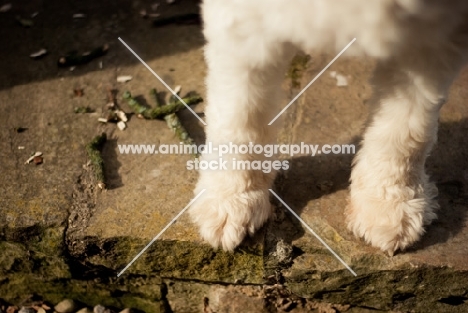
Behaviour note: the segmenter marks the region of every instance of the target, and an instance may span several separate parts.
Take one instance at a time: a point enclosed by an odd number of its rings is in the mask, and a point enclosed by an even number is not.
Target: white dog
[[[354,234],[391,255],[398,249],[403,250],[418,240],[424,232],[424,227],[436,218],[435,210],[439,207],[436,201],[437,189],[424,172],[425,160],[436,140],[439,110],[444,102],[450,85],[468,56],[468,0],[205,0],[203,4],[204,32],[207,42],[205,53],[208,67],[207,88],[206,128],[207,140],[215,145],[231,143],[239,145],[251,142],[264,145],[275,142],[279,122],[267,125],[279,113],[280,85],[295,48],[306,51],[327,49],[340,50],[353,39],[357,39],[347,53],[368,55],[378,59],[372,82],[374,86],[371,115],[360,150],[354,158],[350,189],[350,204],[347,210],[347,223]],[[269,190],[275,175],[253,170],[236,170],[229,166],[227,170],[201,170],[195,193],[206,190],[190,210],[192,218],[199,227],[202,237],[215,247],[232,250],[249,234],[253,234],[270,216]],[[263,160],[260,155],[232,154],[223,156],[227,160]],[[203,160],[218,160],[218,154],[204,154]]]

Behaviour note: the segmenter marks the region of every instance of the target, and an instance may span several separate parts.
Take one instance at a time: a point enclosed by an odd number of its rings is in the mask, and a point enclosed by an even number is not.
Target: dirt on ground
[[[31,307],[40,303],[57,304],[68,297],[80,302],[82,308],[100,305],[114,311],[133,308],[148,312],[346,312],[464,312],[468,310],[467,223],[468,191],[467,87],[468,70],[463,70],[452,87],[449,100],[441,111],[439,141],[427,162],[428,171],[439,186],[440,218],[430,226],[421,242],[407,252],[391,258],[359,241],[346,229],[343,216],[348,197],[347,189],[353,155],[281,157],[291,163],[290,170],[279,173],[274,187],[284,200],[343,257],[358,274],[355,278],[276,201],[274,215],[265,227],[233,253],[215,250],[201,241],[196,229],[185,214],[121,276],[116,276],[192,198],[198,174],[185,168],[192,155],[121,154],[119,147],[123,144],[178,144],[179,140],[164,119],[148,120],[141,118],[122,96],[128,90],[144,108],[157,106],[151,88],[156,88],[161,99],[169,100],[169,92],[123,43],[127,44],[171,87],[182,85],[182,95],[194,90],[204,98],[206,72],[198,0],[159,1],[89,1],[32,0],[12,2],[11,8],[0,6],[0,35],[3,42],[0,61],[0,232],[0,297],[0,313],[10,305]],[[373,59],[341,58],[287,111],[278,142],[288,144],[307,142],[314,144],[358,144],[365,124],[371,91],[368,81],[374,66]],[[333,54],[299,54],[291,64],[284,81],[284,105],[332,59]],[[186,109],[176,114],[196,144],[204,143],[203,125]],[[93,140],[105,132],[106,142],[96,150],[103,159],[103,181],[87,148]],[[116,121],[104,123],[97,119],[107,119],[119,108],[128,115],[122,131]],[[191,107],[203,119],[204,102]],[[115,101],[119,107],[110,110],[108,104]]]

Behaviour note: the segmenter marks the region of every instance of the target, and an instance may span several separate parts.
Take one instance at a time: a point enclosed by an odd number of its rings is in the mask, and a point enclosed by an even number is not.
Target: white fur
[[[465,61],[468,49],[468,1],[463,0],[205,0],[203,4],[204,32],[207,42],[205,53],[208,67],[207,88],[206,129],[207,141],[216,144],[228,143],[243,144],[251,142],[259,144],[274,143],[279,121],[268,127],[268,122],[279,112],[280,86],[285,69],[296,49],[311,50],[340,50],[353,38],[358,38],[346,54],[368,55],[378,58],[378,63],[372,82],[374,89],[371,115],[361,148],[354,161],[350,190],[351,199],[347,214],[348,225],[355,235],[364,238],[370,244],[391,254],[398,249],[402,250],[418,240],[424,232],[424,226],[436,218],[436,189],[424,172],[425,159],[436,140],[438,115],[452,81]],[[216,247],[232,250],[249,234],[253,234],[268,218],[270,211],[268,190],[275,176],[258,171],[230,170],[201,171],[195,194],[202,189],[208,189],[189,211],[204,239]],[[257,156],[229,155],[223,159],[262,159]],[[218,159],[215,154],[202,156],[205,160]]]

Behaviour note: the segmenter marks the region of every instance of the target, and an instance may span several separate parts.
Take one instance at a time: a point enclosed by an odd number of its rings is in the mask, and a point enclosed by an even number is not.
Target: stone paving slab
[[[283,273],[287,284],[296,295],[321,299],[333,303],[347,299],[352,303],[359,302],[361,306],[380,310],[391,309],[426,311],[425,305],[431,304],[437,312],[452,311],[462,312],[467,309],[465,299],[468,286],[466,282],[468,250],[465,243],[468,238],[467,202],[466,139],[465,135],[467,110],[465,104],[467,92],[468,70],[464,69],[452,87],[448,103],[441,111],[439,141],[428,161],[427,169],[438,185],[441,209],[438,213],[439,219],[427,228],[427,232],[421,241],[407,251],[390,257],[354,238],[344,225],[344,212],[348,199],[347,187],[352,157],[345,155],[323,155],[313,158],[304,156],[293,159],[291,169],[277,180],[276,187],[282,197],[358,274],[356,279],[310,234],[304,230],[297,230],[300,226],[295,220],[281,212],[269,229],[293,247],[291,264]],[[357,143],[367,116],[366,103],[370,96],[370,89],[366,83],[373,65],[373,61],[341,58],[329,70],[347,76],[349,84],[345,87],[338,87],[334,78],[324,74],[304,95],[288,114],[286,125],[280,140],[286,143],[346,144]],[[333,56],[312,56],[312,64],[302,81],[305,86],[328,62]],[[445,299],[463,299],[458,302]]]
[[[116,39],[120,35],[170,85],[183,85],[183,91],[195,90],[205,96],[203,51],[203,39],[198,25],[188,25],[156,29],[138,15],[140,9],[151,5],[151,1],[95,3],[90,1],[71,7],[56,0],[48,5],[33,1],[27,6],[18,6],[10,17],[39,9],[45,13],[36,28],[24,30],[7,18],[0,20],[0,32],[12,42],[3,50],[0,96],[3,112],[0,116],[0,246],[4,253],[0,258],[0,296],[13,300],[28,292],[36,292],[56,302],[61,292],[94,305],[98,300],[107,305],[131,306],[156,312],[169,312],[167,308],[202,308],[206,297],[220,312],[228,309],[220,302],[237,299],[255,307],[262,302],[268,312],[281,312],[281,306],[291,302],[290,312],[304,312],[308,300],[351,305],[347,312],[363,312],[367,310],[427,312],[429,306],[439,312],[463,312],[468,310],[467,226],[467,122],[468,70],[463,71],[452,88],[449,101],[441,111],[439,141],[428,162],[428,170],[439,185],[441,212],[421,242],[407,252],[391,258],[357,240],[346,230],[343,213],[348,197],[347,189],[352,155],[283,158],[289,159],[292,168],[279,174],[274,189],[359,275],[355,278],[273,198],[276,213],[262,230],[233,253],[214,250],[202,241],[185,214],[118,280],[115,275],[192,199],[197,173],[184,169],[189,156],[167,155],[132,155],[119,153],[118,144],[167,144],[179,143],[163,121],[145,121],[132,116],[125,131],[120,131],[113,125],[99,125],[96,120],[106,108],[108,87],[118,89],[118,97],[128,89],[144,103],[150,104],[149,88],[165,89]],[[280,143],[358,143],[367,114],[367,104],[371,91],[367,81],[373,67],[372,60],[345,58],[339,60],[286,112],[284,126],[278,139]],[[92,138],[105,131],[109,139],[103,149],[107,191],[96,190],[91,178],[84,147]],[[55,63],[59,54],[70,48],[85,49],[108,41],[110,49],[106,56],[74,70],[58,69]],[[304,87],[334,56],[313,54],[299,82]],[[183,122],[198,143],[204,141],[203,126],[187,111],[179,113]],[[196,11],[196,1],[189,1],[183,6],[161,5],[165,14]],[[28,60],[26,56],[42,44],[49,43],[50,55],[39,61]],[[23,164],[33,150],[44,152],[44,163],[38,166]],[[348,77],[348,86],[338,87],[329,70]],[[90,19],[81,22],[70,20],[71,14],[86,9]],[[290,86],[290,78],[285,78],[286,104],[299,90]],[[85,105],[92,107],[97,113],[74,115],[73,108]],[[125,84],[116,84],[117,75],[133,75],[133,80]],[[73,88],[84,88],[84,97],[73,96]],[[203,113],[204,103],[193,108],[199,113]],[[16,127],[26,127],[26,131],[18,133]],[[54,19],[47,15],[49,9],[54,13]],[[130,108],[118,100],[128,113]]]
[[[466,271],[467,250],[464,244],[468,234],[466,216],[467,195],[466,191],[467,173],[466,166],[465,135],[467,110],[465,103],[467,92],[465,87],[468,76],[468,70],[464,70],[454,85],[448,102],[441,111],[439,140],[428,161],[428,171],[438,184],[440,191],[439,200],[442,208],[439,213],[439,219],[429,227],[425,236],[413,249],[392,258],[382,257],[390,267],[400,263],[420,263],[435,266],[447,266]],[[304,95],[289,114],[295,119],[283,133],[292,133],[287,143],[309,142],[319,144],[357,144],[367,116],[366,102],[370,96],[370,90],[367,83],[373,62],[350,58],[342,58],[329,69],[348,76],[349,85],[345,87],[338,87],[334,78],[324,74]],[[346,230],[343,214],[347,201],[347,189],[352,155],[322,155],[318,157],[300,157],[297,161],[293,159],[291,170],[284,174],[285,178],[279,185],[285,201],[298,210],[305,220],[322,228],[332,227],[331,236],[332,241],[347,242],[349,252],[353,251],[353,257],[372,253],[379,257],[383,254],[360,243]],[[314,77],[327,63],[329,58],[318,57],[314,59],[304,82]],[[298,241],[302,245],[313,244],[314,239],[310,236],[305,236]],[[379,261],[379,269],[387,268]]]

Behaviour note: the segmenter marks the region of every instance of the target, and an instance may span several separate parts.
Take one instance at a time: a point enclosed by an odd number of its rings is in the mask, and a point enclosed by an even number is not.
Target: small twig
[[[157,107],[161,107],[163,104],[161,102],[157,91],[156,88],[152,88],[150,91],[150,95],[155,101],[155,106]]]
[[[106,133],[101,133],[103,134],[97,136],[90,142],[86,146],[86,151],[89,158],[90,162],[98,187],[105,190],[105,185],[104,168],[103,170],[104,162],[102,158],[101,151],[103,146],[107,139]]]
[[[80,107],[75,107],[74,109],[74,113],[78,113],[76,114],[83,113],[93,113],[94,111],[93,109],[88,106],[78,106]]]
[[[22,16],[16,16],[16,19],[20,25],[26,28],[32,27],[34,24],[34,23],[31,19],[25,18],[20,17]]]
[[[149,119],[153,119],[162,118],[166,115],[173,113],[185,108],[185,106],[182,102],[178,101],[172,104],[165,105],[155,108],[149,108],[141,104],[135,99],[132,97],[130,92],[126,91],[123,95],[123,97],[131,108],[136,114],[141,114],[144,118]],[[187,105],[191,105],[199,103],[204,100],[200,96],[194,95],[182,99]]]
[[[153,21],[153,27],[161,27],[173,24],[180,25],[202,24],[201,23],[201,18],[200,14],[196,13],[191,13],[187,14],[183,14],[177,15],[171,17],[163,18],[158,19]]]
[[[196,143],[195,142],[189,135],[187,131],[183,126],[180,120],[176,114],[172,113],[165,116],[164,117],[165,120],[168,126],[184,144],[188,145],[192,145]]]
[[[181,88],[181,86],[179,85],[173,88],[175,89],[173,90],[175,94],[170,94],[169,99],[167,102],[167,104],[173,104],[177,102],[178,100],[178,98],[174,95],[180,96]]]
[[[76,52],[68,54],[68,55],[60,57],[58,61],[58,66],[63,67],[65,67],[79,65],[87,63],[96,58],[102,56],[106,54],[109,48],[110,47],[106,44],[104,45],[96,48],[90,51],[80,54],[76,53]]]
[[[106,88],[108,100],[108,105],[112,107],[117,106],[117,103],[115,95],[115,90],[110,87],[108,87]]]

